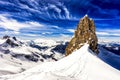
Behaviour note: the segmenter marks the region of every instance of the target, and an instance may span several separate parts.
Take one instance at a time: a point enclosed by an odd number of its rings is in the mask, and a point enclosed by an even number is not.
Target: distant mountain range
[[[109,65],[100,60],[89,48],[89,46],[88,44],[84,44],[81,48],[75,51],[71,54],[68,56],[64,58],[59,60],[60,61],[51,62],[47,62],[43,64],[38,65],[32,68],[25,71],[23,68],[20,70],[25,72],[23,72],[18,74],[12,75],[0,76],[0,80],[89,80],[87,79],[92,80],[119,80],[120,78],[119,76],[120,72]],[[9,69],[13,69],[14,72],[17,71],[16,67],[13,67],[6,65]],[[7,68],[6,71],[1,71],[7,74],[8,72]],[[109,55],[113,55],[115,54],[108,53],[108,50],[107,53]],[[102,52],[104,50],[104,54],[106,50],[103,49],[102,48]],[[9,74],[14,74],[11,72],[9,71]],[[106,55],[105,57],[109,58],[110,57]],[[24,62],[26,65],[26,61],[21,61]],[[112,61],[115,58],[111,58]],[[34,63],[31,63],[28,65],[32,64]]]
[[[17,73],[21,72],[34,66],[40,64],[44,62],[47,62],[56,61],[64,57],[65,55],[65,49],[68,43],[69,42],[63,41],[57,41],[51,40],[37,39],[33,41],[31,40],[22,40],[18,39],[15,37],[9,37],[5,38],[5,37],[2,39],[0,39],[0,64],[4,66],[1,66],[0,69],[0,75],[6,74]],[[99,42],[100,55],[99,53],[98,57],[99,57],[104,61],[114,67],[120,70],[120,43],[112,42]],[[17,69],[18,70],[14,72],[12,69],[8,70],[7,70],[9,67],[10,66]],[[4,74],[3,72],[4,70]],[[34,65],[31,65],[32,64]]]

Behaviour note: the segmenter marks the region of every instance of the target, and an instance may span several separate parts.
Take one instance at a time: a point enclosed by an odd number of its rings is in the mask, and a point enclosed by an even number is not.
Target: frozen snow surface
[[[58,61],[54,62],[48,62],[38,65],[37,66],[23,72],[18,74],[12,75],[10,75],[0,76],[0,80],[120,80],[120,71],[119,71],[115,69],[109,65],[100,60],[96,55],[94,55],[90,49],[89,51],[89,45],[87,44],[86,43],[83,47],[78,50],[75,51],[70,55]]]
[[[11,38],[9,40],[7,39],[0,39],[0,75],[2,75],[15,74],[20,73],[35,66],[44,62],[56,61],[64,57],[64,52],[63,52],[65,48],[64,49],[65,45],[64,42],[54,42],[54,45],[53,43],[52,45],[53,41],[51,40],[48,41],[42,40],[41,39],[36,41],[37,42],[28,40],[27,41],[23,40],[15,40]],[[63,46],[63,50],[62,48],[60,49],[58,48],[62,46]],[[61,50],[61,52],[59,51],[60,50]],[[46,42],[43,42],[44,41]]]
[[[8,39],[0,39],[0,80],[120,80],[120,71],[120,42],[112,42],[106,41],[108,42],[102,41],[100,41],[99,44],[99,48],[100,52],[98,56],[97,56],[87,47],[90,45],[86,44],[81,48],[80,49],[75,51],[70,55],[66,57],[64,56],[66,45],[67,47],[68,42],[64,41],[59,41],[42,39],[30,40],[24,40],[16,39],[11,37],[8,41]]]

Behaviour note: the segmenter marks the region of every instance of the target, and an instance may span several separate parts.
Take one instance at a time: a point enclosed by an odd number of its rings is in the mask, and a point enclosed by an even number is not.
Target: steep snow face
[[[118,40],[117,42],[111,41],[100,41],[99,44],[99,48],[100,54],[97,56],[105,62],[117,69],[120,70],[120,43]]]
[[[117,70],[108,65],[102,61],[93,54],[92,53],[89,49],[88,46],[88,44],[86,44],[78,50],[74,51],[73,53],[66,57],[56,62],[50,62],[44,63],[35,67],[24,72],[19,74],[13,75],[2,76],[1,75],[0,80],[120,80],[120,71]]]
[[[100,51],[100,54],[98,56],[99,58],[103,60],[103,61],[107,63],[113,67],[119,70],[120,70],[120,55],[117,54],[109,51],[107,50],[103,47],[99,47]],[[117,51],[117,50],[116,49],[116,51]]]

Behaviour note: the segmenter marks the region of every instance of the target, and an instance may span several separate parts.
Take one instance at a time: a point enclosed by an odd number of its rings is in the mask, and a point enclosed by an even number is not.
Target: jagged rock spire
[[[66,55],[72,54],[71,53],[75,50],[80,48],[85,44],[83,43],[88,43],[90,46],[90,48],[93,52],[98,53],[97,42],[98,44],[98,39],[97,39],[95,27],[94,22],[92,19],[89,19],[88,15],[86,15],[82,18],[81,19],[74,34],[74,36],[71,40],[66,48]]]

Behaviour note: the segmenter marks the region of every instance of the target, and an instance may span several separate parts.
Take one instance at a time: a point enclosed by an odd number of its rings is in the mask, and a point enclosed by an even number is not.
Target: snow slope
[[[102,47],[99,47],[100,51],[99,55],[98,56],[99,58],[108,64],[117,69],[120,70],[120,55],[118,55],[115,53],[113,53],[109,51]]]
[[[59,43],[55,42],[55,44],[52,44],[53,41],[51,40],[50,39],[48,44],[48,42],[43,42],[43,40],[39,43],[29,40],[30,41],[26,40],[16,39],[16,40],[11,37],[9,38],[3,39],[3,38],[1,39],[0,37],[0,75],[16,74],[24,71],[30,68],[35,67],[35,66],[43,63],[43,62],[56,61],[64,57],[64,54],[57,52],[58,51],[53,49],[57,47],[55,46],[58,46],[64,43]],[[63,50],[61,49],[60,49],[58,50]],[[51,43],[52,45],[49,44]],[[64,46],[63,44],[62,46]]]
[[[78,50],[77,50],[70,55],[56,62],[50,62],[44,63],[33,68],[26,71],[25,72],[14,75],[0,76],[0,80],[120,80],[120,71],[117,70],[108,65],[102,61],[91,52],[88,47],[88,44],[85,44],[83,47]]]

